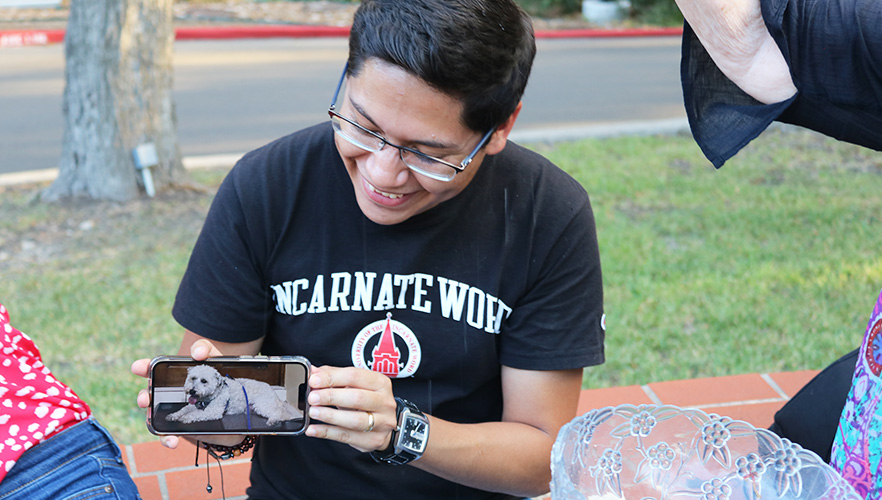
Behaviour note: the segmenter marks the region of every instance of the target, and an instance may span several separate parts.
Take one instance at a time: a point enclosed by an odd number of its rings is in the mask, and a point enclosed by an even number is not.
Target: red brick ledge
[[[760,374],[756,373],[698,379],[657,382],[639,385],[582,390],[577,414],[581,415],[593,409],[622,404],[669,404],[684,407],[697,407],[709,413],[715,413],[746,421],[757,427],[766,428],[771,425],[774,413],[819,371],[813,370]],[[125,446],[125,457],[127,464],[144,500],[193,499],[210,499],[221,498],[221,477],[215,461],[209,462],[213,492],[207,493],[205,487],[207,482],[205,453],[200,453],[199,468],[194,467],[195,447],[185,441],[177,450],[163,448],[157,440]],[[249,482],[250,454],[223,463],[225,495],[231,500],[242,498]],[[535,500],[548,500],[547,494]]]

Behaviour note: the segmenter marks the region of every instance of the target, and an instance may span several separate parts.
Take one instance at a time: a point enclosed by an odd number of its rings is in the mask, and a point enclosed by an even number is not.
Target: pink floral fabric
[[[23,453],[35,445],[66,428],[90,417],[92,411],[71,389],[53,377],[50,371],[42,362],[40,353],[32,339],[10,325],[9,311],[0,303],[0,483]]]

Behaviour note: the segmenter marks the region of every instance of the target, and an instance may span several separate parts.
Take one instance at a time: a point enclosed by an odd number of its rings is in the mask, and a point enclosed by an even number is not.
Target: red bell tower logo
[[[374,371],[382,373],[394,378],[399,374],[399,361],[401,357],[401,353],[395,343],[394,336],[391,329],[391,313],[387,313],[387,318],[385,327],[378,344],[372,349],[372,362],[370,367]]]
[[[419,366],[421,358],[421,347],[416,337],[410,329],[400,322],[392,320],[392,313],[387,313],[385,320],[377,321],[368,325],[360,331],[353,342],[352,351],[353,366],[382,373],[392,378],[400,378],[412,376]]]

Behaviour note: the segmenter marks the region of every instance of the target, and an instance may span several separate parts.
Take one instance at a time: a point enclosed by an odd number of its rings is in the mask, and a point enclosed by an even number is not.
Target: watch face
[[[399,443],[400,447],[411,451],[418,454],[422,454],[427,442],[427,430],[428,424],[424,421],[420,419],[408,416],[405,420],[399,436]]]

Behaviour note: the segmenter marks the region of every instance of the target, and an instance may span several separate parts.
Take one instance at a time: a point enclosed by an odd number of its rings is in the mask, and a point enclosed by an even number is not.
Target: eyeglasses
[[[457,165],[410,148],[393,144],[381,135],[367,129],[350,119],[338,114],[334,109],[346,75],[346,66],[338,84],[328,111],[335,133],[350,143],[366,151],[374,153],[379,152],[387,145],[398,149],[400,158],[408,168],[420,174],[433,179],[445,182],[451,181],[458,173],[463,171],[469,165],[480,150],[486,145],[495,129],[491,128],[482,138],[469,155]]]

